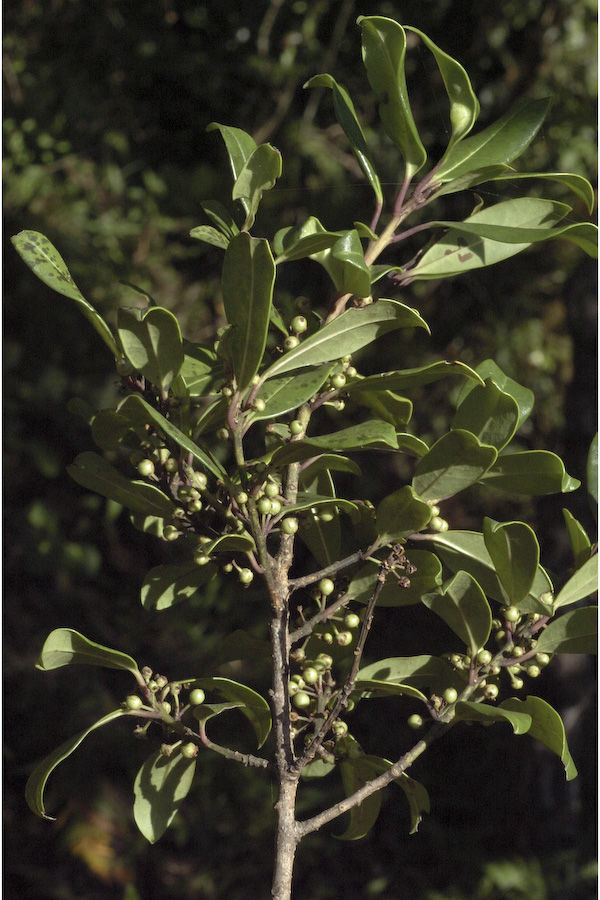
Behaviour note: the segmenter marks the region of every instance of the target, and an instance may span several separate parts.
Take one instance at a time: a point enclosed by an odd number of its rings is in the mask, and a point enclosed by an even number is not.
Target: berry
[[[208,480],[206,474],[202,472],[193,472],[192,479],[193,485],[201,491],[205,490],[208,484]]]
[[[323,665],[325,669],[329,669],[333,664],[333,658],[328,654],[324,653],[320,653],[317,657],[317,661]]]
[[[332,726],[332,732],[338,737],[342,737],[348,733],[348,726],[346,722],[339,720],[334,722]]]
[[[143,704],[142,699],[136,694],[127,696],[125,703],[127,709],[132,710],[136,710],[140,709]]]
[[[297,435],[301,434],[304,430],[304,426],[302,424],[299,420],[293,420],[289,426],[290,431],[292,435]]]
[[[189,760],[196,758],[198,754],[198,748],[196,744],[190,742],[185,744],[181,748],[181,755],[185,758]]]
[[[291,535],[295,534],[298,530],[298,520],[293,517],[286,517],[281,523],[281,527],[282,531],[286,534]]]
[[[188,511],[191,513],[197,513],[201,511],[203,507],[202,500],[196,499],[191,501],[188,505]]]
[[[455,688],[451,687],[445,690],[443,694],[443,699],[447,704],[451,704],[455,703],[458,697],[458,694]]]
[[[483,649],[478,652],[477,657],[477,662],[482,665],[489,665],[492,659],[492,655],[490,651]]]
[[[144,477],[148,477],[154,474],[155,468],[154,463],[149,459],[142,459],[137,465],[137,470],[140,475]]]
[[[263,515],[268,515],[271,511],[271,500],[266,497],[262,497],[257,503],[257,508],[259,513]]]
[[[407,723],[409,727],[415,730],[419,729],[423,726],[424,722],[423,718],[417,714],[413,714],[408,718]]]
[[[498,687],[494,684],[489,684],[485,686],[484,695],[486,699],[492,700],[497,698],[499,692]]]
[[[354,613],[350,613],[345,616],[344,620],[344,624],[347,628],[352,629],[358,628],[360,624],[360,619],[358,615]]]
[[[175,473],[178,469],[178,464],[177,460],[173,457],[169,457],[164,463],[164,467],[165,471],[169,473]]]
[[[530,665],[526,670],[527,675],[532,678],[537,678],[541,674],[541,670],[538,666],[534,665]]]
[[[189,699],[190,704],[194,706],[198,706],[204,703],[205,697],[205,692],[200,688],[195,688],[190,692]]]
[[[292,697],[292,704],[298,709],[304,709],[311,705],[311,697],[304,691],[299,691]]]
[[[339,646],[349,646],[352,642],[353,638],[351,633],[348,631],[344,631],[337,634],[336,639]]]
[[[334,582],[328,578],[324,578],[319,581],[318,586],[320,593],[324,596],[329,596],[333,592],[335,587]]]
[[[505,620],[512,623],[516,623],[520,618],[520,612],[516,606],[510,606],[504,608],[504,616]]]
[[[324,523],[331,522],[335,517],[334,513],[329,510],[324,510],[318,513],[317,519]]]
[[[346,376],[342,373],[337,373],[332,376],[331,381],[332,386],[336,389],[340,389],[344,387],[346,383]]]
[[[306,318],[304,316],[298,315],[293,318],[291,324],[291,330],[297,334],[304,333],[307,329],[308,325]]]
[[[247,493],[244,491],[240,491],[236,496],[236,502],[241,506],[245,505],[248,501],[249,498]]]
[[[174,541],[178,539],[180,535],[180,531],[173,525],[166,525],[163,529],[163,538],[167,541]]]
[[[242,568],[239,572],[238,576],[241,583],[245,585],[249,585],[252,581],[254,577],[253,572],[248,568]]]
[[[512,686],[515,690],[519,690],[523,687],[524,683],[522,679],[520,678],[513,678],[512,681]]]
[[[433,516],[429,523],[429,527],[433,530],[439,533],[443,533],[449,529],[449,525],[447,521],[443,519],[438,516]]]
[[[319,677],[319,672],[313,667],[308,667],[303,670],[302,676],[306,684],[314,684],[318,681]]]
[[[353,366],[349,366],[346,370],[346,374],[347,378],[354,378],[358,375],[356,368]]]
[[[162,701],[160,704],[160,708],[162,712],[166,713],[168,716],[171,712],[171,704],[167,701]]]
[[[294,335],[289,335],[284,341],[284,349],[288,351],[293,349],[297,347],[299,343],[299,339]]]
[[[321,635],[321,639],[327,644],[329,645],[333,644],[334,637],[332,633],[328,632],[326,632]]]
[[[271,515],[278,515],[281,511],[282,507],[281,502],[277,499],[272,499],[271,502]]]
[[[264,399],[260,398],[256,398],[251,407],[257,412],[262,412],[265,410],[266,406]]]
[[[547,665],[550,661],[550,656],[545,653],[536,653],[535,658],[539,666],[543,666]]]
[[[279,486],[273,482],[267,482],[264,488],[264,493],[268,498],[273,499],[279,495]]]
[[[216,435],[219,440],[227,440],[229,437],[229,431],[226,427],[222,427],[217,430]]]
[[[440,514],[440,508],[436,505],[432,505],[431,508],[431,513],[433,517],[438,517]]]

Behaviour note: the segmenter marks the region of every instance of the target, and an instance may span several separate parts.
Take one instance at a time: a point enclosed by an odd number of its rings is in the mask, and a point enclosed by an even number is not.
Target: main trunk
[[[295,802],[298,782],[296,778],[291,779],[287,778],[280,785],[279,799],[276,805],[277,823],[274,872],[272,887],[272,900],[291,900],[291,894],[294,858],[298,842],[295,819]]]

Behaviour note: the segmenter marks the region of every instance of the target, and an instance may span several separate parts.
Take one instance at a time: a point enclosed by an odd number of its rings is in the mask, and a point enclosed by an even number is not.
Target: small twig
[[[204,725],[201,725],[198,734],[197,734],[190,729],[186,729],[186,736],[198,738],[205,748],[209,749],[229,759],[239,762],[248,767],[264,768],[267,769],[272,768],[272,764],[269,760],[249,754],[242,753],[238,751],[219,745],[213,742],[207,737]]]

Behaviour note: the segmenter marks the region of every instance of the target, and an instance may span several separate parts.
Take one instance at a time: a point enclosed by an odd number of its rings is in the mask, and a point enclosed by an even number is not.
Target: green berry
[[[346,376],[342,373],[337,373],[332,376],[331,381],[332,386],[336,389],[340,389],[344,387],[346,383]]]
[[[163,538],[167,541],[171,542],[177,540],[180,535],[180,531],[173,525],[166,525],[163,529]]]
[[[550,656],[545,653],[536,653],[535,659],[540,666],[546,666],[550,661]]]
[[[458,699],[458,694],[455,688],[451,687],[446,689],[443,693],[443,700],[448,704],[453,704]]]
[[[352,642],[353,638],[351,633],[348,631],[344,631],[337,634],[336,639],[339,646],[349,646]]]
[[[534,665],[530,665],[526,670],[527,675],[532,678],[537,678],[541,674],[541,670],[539,666]]]
[[[196,758],[198,754],[198,749],[197,745],[191,742],[188,742],[181,747],[181,755],[185,758],[189,760]]]
[[[516,606],[509,606],[504,609],[504,616],[505,620],[512,623],[517,623],[521,616],[520,612]]]
[[[520,657],[524,655],[525,651],[523,647],[519,646],[514,646],[511,651],[511,655],[514,657]]]
[[[328,578],[324,578],[319,581],[318,586],[320,593],[324,596],[328,596],[332,594],[335,588],[334,582]]]
[[[301,434],[304,430],[304,426],[302,424],[299,420],[293,420],[289,426],[290,431],[292,435],[297,435]]]
[[[319,653],[316,661],[322,664],[325,669],[330,669],[333,664],[333,659],[331,655],[324,653]]]
[[[326,632],[321,635],[321,638],[326,644],[331,645],[333,644],[334,637],[332,633],[328,632]]]
[[[355,629],[359,627],[360,623],[360,619],[358,615],[354,613],[348,613],[344,619],[344,624],[347,628],[351,629]]]
[[[229,431],[226,427],[222,427],[217,430],[216,435],[219,440],[228,440],[229,436]]]
[[[262,412],[265,410],[266,406],[264,399],[260,398],[256,398],[251,407],[257,412]]]
[[[492,659],[492,655],[491,652],[485,649],[483,649],[478,652],[477,657],[477,662],[481,665],[489,665]]]
[[[320,522],[327,523],[332,521],[335,517],[334,513],[329,510],[324,510],[318,513],[317,517]]]
[[[203,507],[202,501],[198,499],[191,501],[188,505],[188,511],[193,514],[201,512]]]
[[[203,553],[199,553],[194,556],[194,563],[199,566],[203,566],[207,565],[210,561],[210,556]]]
[[[271,511],[271,500],[266,497],[262,497],[257,503],[257,507],[258,511],[261,515],[268,515]]]
[[[130,710],[137,710],[141,708],[143,704],[142,699],[137,695],[134,694],[127,696],[125,703],[126,707]]]
[[[192,482],[195,487],[201,491],[207,489],[208,479],[205,473],[201,472],[194,472],[192,476]]]
[[[205,692],[200,688],[195,688],[190,692],[189,699],[190,704],[194,706],[198,706],[204,703],[205,699]]]
[[[169,457],[164,463],[164,467],[165,471],[169,473],[175,473],[178,469],[178,461],[173,457]]]
[[[297,347],[299,343],[299,339],[294,335],[289,335],[284,341],[284,349],[288,351],[293,349]]]
[[[249,499],[248,494],[244,491],[240,491],[235,498],[239,506],[243,506],[247,503]]]
[[[438,516],[433,516],[429,523],[429,527],[433,530],[439,533],[442,533],[448,530],[449,528],[448,522],[442,518]]]
[[[279,486],[273,482],[267,482],[264,488],[264,493],[268,498],[273,499],[279,495]]]
[[[310,685],[314,684],[318,681],[319,677],[319,672],[313,667],[308,667],[303,670],[302,676],[306,684]]]
[[[431,505],[431,513],[433,517],[438,517],[440,514],[440,510],[439,506],[435,505]]]
[[[137,465],[137,470],[140,475],[144,477],[148,477],[154,474],[155,468],[153,461],[149,459],[142,459]]]
[[[408,718],[407,723],[409,727],[415,730],[419,729],[423,726],[424,722],[423,718],[417,714],[413,714]]]
[[[515,690],[519,690],[523,687],[524,683],[522,679],[520,678],[513,678],[512,681],[512,686]]]
[[[346,376],[351,379],[356,377],[358,373],[357,372],[356,368],[353,366],[349,366],[346,370]]]
[[[163,701],[160,703],[160,707],[161,711],[168,715],[171,713],[171,704],[167,701]]]
[[[291,535],[295,534],[298,530],[298,520],[293,517],[286,517],[281,523],[281,527],[282,531],[286,534]]]
[[[307,330],[308,324],[306,319],[304,316],[298,315],[292,319],[291,326],[292,331],[298,334],[305,332]]]
[[[346,722],[338,720],[332,724],[332,732],[338,737],[342,737],[348,733],[348,726]]]
[[[292,698],[292,704],[298,709],[304,709],[311,705],[311,697],[306,692],[302,691],[298,691]]]
[[[485,686],[484,695],[485,699],[493,700],[497,698],[499,691],[497,685],[493,684],[489,684]]]
[[[252,581],[254,577],[253,572],[248,568],[243,568],[239,571],[238,575],[240,582],[245,585],[249,585]]]

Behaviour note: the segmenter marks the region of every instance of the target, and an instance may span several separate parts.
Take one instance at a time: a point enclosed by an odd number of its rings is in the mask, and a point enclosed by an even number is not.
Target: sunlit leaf
[[[473,380],[478,383],[483,383],[479,375],[465,363],[440,361],[432,364],[413,369],[390,372],[354,379],[348,382],[343,390],[350,394],[366,391],[380,391],[385,390],[400,391],[428,384],[450,375],[462,376]]]
[[[90,640],[78,632],[68,628],[60,628],[51,632],[44,644],[36,664],[36,668],[47,671],[69,665],[84,664],[128,671],[135,675],[138,674],[138,667],[135,661],[127,654],[106,647]]]
[[[416,496],[412,488],[407,485],[384,498],[377,507],[377,531],[382,545],[396,542],[414,532],[418,532],[427,525],[431,518],[431,506],[425,503]]]
[[[595,201],[595,197],[593,188],[589,181],[582,176],[571,173],[524,173],[514,172],[495,175],[488,180],[493,181],[510,181],[526,179],[541,179],[554,181],[563,185],[570,190],[584,202],[590,215],[594,209]]]
[[[410,575],[409,579],[410,585],[406,587],[400,586],[396,578],[392,575],[387,578],[378,600],[378,607],[388,607],[412,605],[418,603],[424,593],[435,590],[442,582],[442,570],[441,563],[435,555],[427,551],[411,549],[407,555],[409,560],[416,568],[416,572]],[[372,594],[376,584],[379,567],[376,563],[367,562],[358,572],[347,588],[348,598],[361,603],[366,603]]]
[[[150,843],[154,843],[161,837],[172,822],[181,804],[191,789],[196,765],[196,759],[187,759],[179,751],[167,757],[159,751],[149,758],[141,767],[134,782],[134,817],[139,830]]]
[[[450,685],[459,686],[464,683],[464,676],[452,667],[446,659],[433,656],[422,655],[413,657],[399,657],[383,659],[366,666],[357,672],[357,681],[364,681],[372,680],[404,684],[416,687],[426,692],[435,692],[442,691]]]
[[[482,444],[490,445],[500,450],[509,443],[516,431],[519,418],[519,407],[511,395],[500,390],[491,379],[487,379],[485,385],[477,385],[461,402],[451,424],[451,429],[460,429],[474,434]]]
[[[153,307],[144,312],[137,309],[120,309],[118,316],[118,333],[125,357],[132,365],[135,371],[141,372],[152,384],[164,390],[168,389],[182,367],[184,356],[181,333],[177,319],[171,312],[160,307]]]
[[[170,518],[176,509],[175,505],[159,488],[141,481],[131,481],[123,476],[104,458],[93,452],[87,451],[77,456],[72,465],[67,467],[67,472],[80,485],[117,502],[133,511],[161,518]]]
[[[531,495],[543,495],[561,492],[565,493],[575,490],[580,486],[580,482],[567,474],[560,458],[550,451],[534,450],[502,454],[483,476],[481,481],[493,487],[518,494]]]
[[[563,509],[563,515],[573,554],[576,568],[578,568],[590,557],[591,547],[591,541],[585,530],[579,521],[572,515],[568,509]]]
[[[250,421],[265,420],[278,417],[297,408],[316,394],[326,381],[332,369],[332,364],[327,364],[318,368],[295,374],[287,374],[277,378],[270,379],[262,385],[257,397],[265,401],[265,409],[259,412],[254,410],[249,417]]]
[[[555,608],[569,605],[591,596],[597,592],[598,588],[598,558],[596,553],[593,556],[586,560],[583,564],[571,577],[559,592],[555,599],[554,604]]]
[[[191,562],[187,564],[163,565],[152,568],[145,576],[141,590],[141,602],[144,608],[159,611],[166,609],[194,596],[202,586],[208,582],[215,574],[215,566],[199,566]]]
[[[480,480],[497,459],[497,450],[493,447],[481,444],[477,437],[469,432],[456,429],[442,436],[420,460],[415,470],[412,483],[416,493],[424,500],[438,501],[450,497]]]
[[[492,359],[486,359],[474,369],[483,381],[492,381],[502,392],[510,395],[515,401],[519,408],[519,417],[517,430],[529,416],[533,408],[535,399],[532,391],[508,377]],[[460,406],[476,386],[472,380],[466,380],[462,387],[457,400],[457,406]]]
[[[564,765],[567,782],[574,779],[578,773],[568,747],[565,732],[564,725],[560,716],[546,701],[534,696],[529,696],[524,700],[513,698],[503,701],[499,708],[510,712],[525,713],[531,717],[531,725],[528,730],[528,734],[542,743],[560,758]]]
[[[536,647],[536,651],[548,653],[576,653],[593,654],[597,652],[597,623],[598,611],[597,607],[584,607],[567,612],[549,623],[540,635]]]
[[[455,707],[455,720],[477,722],[485,726],[500,722],[507,722],[512,726],[514,734],[524,734],[530,729],[532,721],[531,715],[524,711],[521,712],[476,702],[466,701],[459,701]]]
[[[205,225],[194,227],[189,233],[190,237],[194,238],[212,246],[222,249],[226,249],[229,243],[229,238],[225,236],[222,232],[211,226]]]
[[[235,183],[246,162],[256,148],[256,143],[252,137],[241,129],[213,122],[207,126],[207,131],[219,130],[225,143],[233,176]],[[245,198],[241,198],[241,202],[247,213],[249,208],[248,202]]]
[[[491,631],[492,614],[484,593],[473,577],[466,572],[460,570],[444,587],[443,592],[425,594],[421,599],[424,604],[444,621],[469,649],[474,656],[480,648],[485,646]]]
[[[271,731],[271,713],[269,705],[261,695],[245,685],[223,677],[193,678],[193,687],[199,687],[207,691],[216,692],[227,700],[239,704],[239,709],[249,720],[255,732],[259,748],[263,745]]]
[[[354,229],[343,233],[330,248],[317,253],[311,254],[312,259],[320,263],[326,270],[330,276],[337,290],[341,294],[349,293],[361,298],[371,296],[371,278],[370,271],[365,261],[362,247],[358,234]]]
[[[499,523],[486,517],[483,522],[484,541],[505,594],[507,605],[518,606],[530,592],[539,566],[540,550],[535,534],[529,526],[522,522],[513,522]]]
[[[365,447],[398,448],[395,429],[389,423],[378,420],[369,420],[354,426],[350,426],[333,433],[289,442],[275,451],[271,458],[271,464],[277,468],[292,462],[310,458],[324,451],[344,451],[364,449]]]
[[[232,199],[242,201],[247,213],[244,228],[248,229],[252,227],[263,193],[273,187],[282,170],[282,160],[280,152],[269,144],[260,144],[246,160],[234,184],[232,192]]]
[[[409,696],[427,703],[428,699],[423,693],[416,688],[409,685],[405,685],[394,682],[389,682],[372,679],[361,679],[356,681],[354,686],[357,691],[363,692],[366,697],[370,698],[386,696]]]

